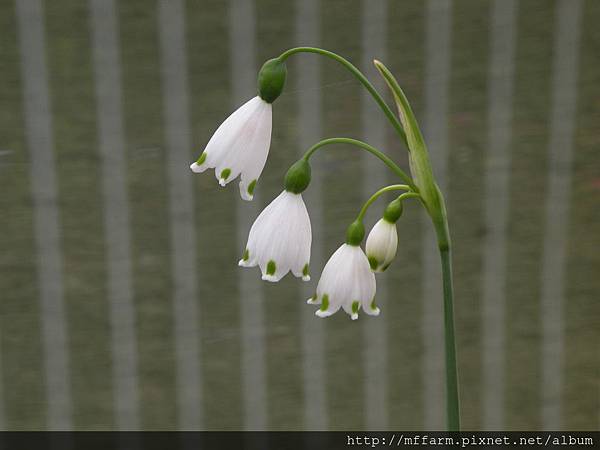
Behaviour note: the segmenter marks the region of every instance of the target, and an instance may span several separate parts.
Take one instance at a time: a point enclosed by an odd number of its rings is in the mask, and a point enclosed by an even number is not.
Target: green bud
[[[265,62],[260,71],[258,77],[258,93],[261,98],[268,103],[273,103],[280,95],[285,85],[287,70],[285,63],[276,58]]]
[[[346,242],[348,245],[357,246],[361,243],[364,237],[365,233],[365,229],[363,223],[360,221],[354,221],[348,228],[346,234]]]
[[[402,200],[396,199],[388,204],[384,211],[383,217],[387,222],[392,223],[396,223],[402,214],[403,210]]]
[[[311,167],[307,160],[303,159],[300,159],[290,167],[286,174],[284,181],[285,189],[290,192],[298,194],[306,190],[311,180]]]

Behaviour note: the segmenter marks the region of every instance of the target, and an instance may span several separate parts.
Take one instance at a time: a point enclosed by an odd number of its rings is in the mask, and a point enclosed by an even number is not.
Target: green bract
[[[311,166],[305,158],[299,160],[291,166],[286,174],[284,181],[285,189],[296,194],[303,192],[309,186],[311,179]]]
[[[441,250],[449,247],[449,237],[445,205],[438,186],[435,182],[426,146],[415,116],[405,95],[394,76],[381,62],[375,60],[374,64],[386,82],[392,92],[405,133],[409,150],[409,158],[410,168],[414,181],[418,188],[421,198],[434,224],[438,238],[438,245]]]
[[[279,97],[284,87],[287,74],[286,64],[277,58],[266,61],[260,71],[258,77],[258,92],[260,97],[267,103],[271,103]]]

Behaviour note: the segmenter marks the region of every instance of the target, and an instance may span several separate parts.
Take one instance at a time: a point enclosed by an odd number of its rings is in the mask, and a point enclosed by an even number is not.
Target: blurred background
[[[343,312],[321,321],[306,302],[329,255],[343,242],[345,229],[372,191],[393,180],[379,161],[352,148],[327,148],[313,158],[313,182],[304,197],[313,223],[312,280],[306,284],[289,276],[277,284],[261,283],[259,271],[237,267],[253,218],[281,191],[284,172],[311,144],[325,137],[350,136],[380,147],[407,169],[406,152],[379,110],[352,76],[332,61],[313,55],[296,55],[289,60],[287,88],[275,104],[271,153],[252,204],[239,200],[237,181],[222,190],[211,173],[196,176],[189,169],[218,125],[235,107],[256,94],[256,73],[264,61],[296,45],[320,46],[347,56],[385,92],[370,62],[379,58],[393,71],[412,103],[427,140],[438,179],[447,198],[454,248],[456,315],[464,429],[599,429],[600,420],[600,130],[600,2],[589,0],[432,0],[421,2],[393,0],[160,0],[3,0],[0,11],[0,429],[136,429],[393,430],[443,429],[445,423],[441,286],[432,229],[415,202],[407,208],[399,224],[399,253],[389,270],[376,278],[382,315],[351,321]],[[386,202],[379,202],[369,212],[368,228],[378,219]]]

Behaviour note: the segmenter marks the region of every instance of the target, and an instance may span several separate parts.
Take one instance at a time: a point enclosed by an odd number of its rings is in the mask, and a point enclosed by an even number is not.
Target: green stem
[[[308,149],[304,155],[303,158],[308,161],[311,156],[320,148],[327,145],[338,144],[347,144],[359,147],[369,152],[380,159],[383,162],[397,175],[407,184],[409,185],[411,190],[417,192],[418,189],[411,178],[387,156],[382,152],[374,147],[364,142],[350,138],[329,138],[318,142]]]
[[[348,69],[368,91],[380,107],[403,141],[408,148],[406,136],[402,125],[396,116],[379,93],[362,72],[346,59],[335,53],[323,49],[312,47],[296,47],[286,51],[279,56],[280,61],[284,61],[290,56],[297,53],[313,53],[322,55],[330,58],[338,62]]]
[[[414,192],[408,192],[401,194],[398,198],[398,200],[402,201],[406,199],[413,198],[419,198],[420,200],[421,196],[418,193]]]
[[[399,190],[410,190],[410,186],[399,184],[394,185],[390,185],[382,188],[375,192],[365,203],[361,209],[357,217],[356,221],[361,222],[370,206],[378,197],[387,192]]]
[[[456,347],[454,325],[453,291],[452,270],[452,263],[451,248],[449,236],[447,220],[444,218],[443,222],[435,224],[441,259],[443,283],[444,311],[445,352],[446,386],[446,397],[447,423],[448,431],[460,431],[460,416],[459,385],[457,364],[456,357]]]

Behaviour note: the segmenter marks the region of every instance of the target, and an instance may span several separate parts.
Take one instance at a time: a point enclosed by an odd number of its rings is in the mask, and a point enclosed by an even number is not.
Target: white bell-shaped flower
[[[366,243],[366,253],[371,269],[376,272],[382,272],[386,270],[395,256],[397,251],[398,237],[395,223],[391,222],[382,217],[374,226],[368,236]]]
[[[202,172],[209,168],[214,168],[216,177],[220,185],[224,186],[241,174],[240,189],[241,197],[245,200],[252,200],[255,186],[266,162],[270,145],[272,125],[272,105],[258,96],[248,101],[229,116],[219,127],[213,135],[200,157],[189,167],[196,173]]]
[[[298,194],[285,190],[260,213],[250,230],[248,242],[242,258],[239,262],[239,266],[248,267],[259,266],[262,272],[262,280],[277,282],[290,271],[297,277],[301,277],[305,281],[309,281],[309,264],[312,235],[310,219],[301,194]]]
[[[355,321],[358,317],[358,312],[361,307],[367,314],[377,316],[380,312],[379,308],[375,305],[374,298],[376,291],[376,284],[375,277],[370,268],[366,255],[358,245],[343,244],[330,258],[324,268],[318,284],[316,294],[306,302],[310,304],[320,304],[321,308],[315,312],[318,317],[326,317],[332,315],[341,308]]]

